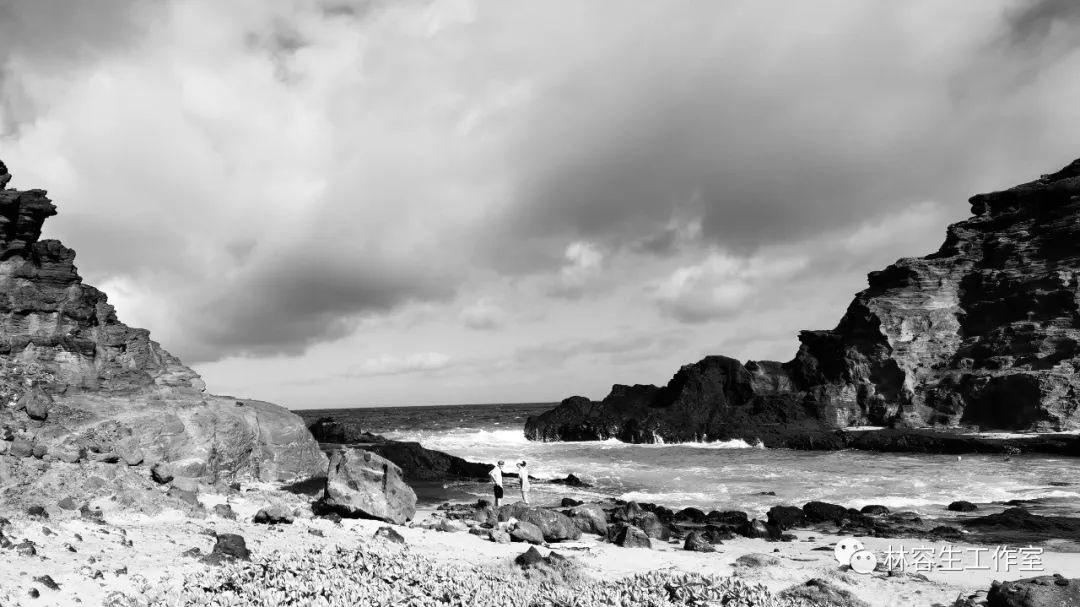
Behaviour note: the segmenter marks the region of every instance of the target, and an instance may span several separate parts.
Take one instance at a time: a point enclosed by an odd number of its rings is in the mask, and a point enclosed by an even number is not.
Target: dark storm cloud
[[[60,0],[1,0],[0,5],[0,64],[15,56],[32,58],[36,61],[45,61],[51,64],[83,61],[94,54],[123,47],[137,31],[139,19],[146,16],[146,10],[154,5],[147,0],[104,0],[82,1]]]
[[[800,240],[825,231],[841,230],[923,199],[963,202],[987,177],[987,167],[995,163],[1021,165],[1036,155],[1051,157],[1044,142],[1057,128],[1045,123],[1034,103],[1025,103],[1026,90],[984,86],[995,70],[1015,69],[1026,60],[1019,52],[1006,52],[990,66],[977,55],[1008,26],[999,21],[972,35],[975,45],[941,57],[918,57],[925,40],[904,28],[903,8],[877,3],[831,17],[826,9],[808,16],[828,24],[829,37],[818,36],[814,27],[765,35],[739,33],[739,23],[725,3],[695,4],[694,24],[672,18],[682,26],[637,29],[633,43],[615,44],[577,59],[582,68],[547,86],[524,123],[535,126],[522,136],[516,166],[523,168],[519,185],[523,202],[505,216],[510,232],[541,241],[554,235],[595,240],[612,249],[635,242],[660,255],[670,251],[670,233],[664,230],[679,204],[694,198],[700,202],[702,235],[707,243],[746,255],[763,246]],[[1014,36],[1033,36],[1051,21],[1074,17],[1076,3],[1050,2],[1010,21]],[[763,12],[751,11],[747,32],[762,27]]]
[[[1016,44],[1021,44],[1037,43],[1047,37],[1054,26],[1058,25],[1071,27],[1080,21],[1080,4],[1074,0],[1038,0],[1033,2],[1023,3],[1008,13],[1009,28],[1009,39]]]
[[[181,313],[181,323],[194,331],[178,349],[195,363],[226,355],[259,355],[298,354],[314,343],[338,339],[350,333],[362,315],[384,313],[409,301],[445,299],[453,294],[452,283],[447,277],[433,276],[422,267],[404,265],[385,260],[327,258],[313,252],[295,252],[296,256],[282,257],[246,274],[238,284],[224,286],[213,300],[194,304],[194,310]]]

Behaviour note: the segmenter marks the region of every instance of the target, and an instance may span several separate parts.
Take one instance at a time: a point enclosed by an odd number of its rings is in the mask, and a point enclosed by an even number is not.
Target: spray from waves
[[[528,445],[537,448],[558,448],[566,443],[554,442],[548,443],[528,440],[521,429],[492,430],[477,428],[460,428],[447,431],[393,431],[385,433],[386,437],[394,440],[418,442],[429,448],[441,450],[470,450],[489,447],[511,447]],[[577,447],[595,447],[603,449],[620,448],[669,448],[673,447],[697,449],[762,449],[766,448],[758,441],[753,445],[742,439],[692,442],[664,442],[661,437],[656,443],[628,443],[613,438],[600,441],[575,441],[571,444]]]
[[[642,503],[655,503],[664,505],[673,504],[707,504],[722,499],[714,493],[694,492],[680,492],[676,491],[664,492],[631,491],[622,493],[618,498],[627,501],[632,501]]]

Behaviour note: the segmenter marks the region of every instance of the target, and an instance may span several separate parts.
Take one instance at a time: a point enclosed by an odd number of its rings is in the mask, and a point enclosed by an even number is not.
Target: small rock
[[[169,470],[168,466],[162,462],[158,462],[151,467],[151,477],[157,484],[167,484],[173,480],[174,476]]]
[[[534,546],[532,546],[525,552],[515,557],[515,564],[516,564],[524,569],[534,567],[544,562],[544,558]]]
[[[42,534],[45,536],[49,536],[54,534],[54,533],[50,528],[43,526],[42,529]]]
[[[561,507],[566,508],[574,507],[579,506],[583,504],[581,501],[566,497],[561,499]]]
[[[383,526],[376,531],[374,535],[375,538],[394,543],[401,544],[405,543],[404,537],[394,529],[388,526]]]
[[[39,583],[51,590],[59,590],[60,586],[48,575],[43,575],[34,578],[33,577],[34,581]]]
[[[614,543],[619,546],[627,548],[651,548],[651,542],[645,532],[632,525],[625,525],[615,533],[614,539]]]
[[[188,557],[195,558],[199,557],[203,554],[199,547],[194,547],[190,549],[182,552],[180,556],[184,557]]]
[[[684,550],[699,552],[715,552],[716,549],[706,540],[700,532],[692,532],[687,537],[684,544]]]
[[[309,534],[314,536],[321,537],[325,537],[325,536],[324,532],[320,529],[314,528],[309,528],[308,531]]]
[[[60,508],[64,510],[77,510],[78,506],[76,502],[73,497],[68,496],[59,501],[57,505]]]
[[[770,567],[778,566],[781,562],[777,558],[769,555],[757,554],[746,554],[735,560],[735,567],[757,568]]]
[[[890,509],[883,505],[866,505],[861,508],[860,511],[863,515],[864,514],[871,516],[876,516],[890,514]]]
[[[512,538],[509,533],[503,531],[497,530],[492,530],[490,538],[492,542],[503,544],[508,544],[512,542]]]
[[[561,484],[572,487],[591,487],[590,484],[583,481],[574,474],[570,474],[564,479],[559,479],[548,481],[553,484]]]
[[[212,510],[214,515],[230,520],[236,520],[236,514],[230,504],[216,504]]]
[[[970,512],[978,510],[977,506],[970,502],[961,500],[959,501],[954,501],[947,506],[947,510],[958,512]]]
[[[468,528],[466,524],[460,521],[449,519],[443,519],[436,528],[438,531],[447,532],[464,532],[468,530]]]
[[[181,501],[189,505],[196,507],[200,506],[196,493],[174,486],[166,492],[167,496]]]
[[[49,514],[44,507],[35,505],[36,506],[30,506],[27,510],[28,515],[35,517],[45,518],[45,519],[49,518]]]
[[[221,534],[217,536],[217,541],[210,555],[204,558],[203,561],[211,564],[220,564],[225,561],[237,559],[244,560],[250,560],[250,552],[243,537],[237,534]]]
[[[492,530],[487,528],[479,527],[474,527],[469,530],[469,534],[477,536],[485,540],[490,540]]]
[[[128,570],[126,566],[122,566],[124,567],[117,568],[113,573],[117,576],[126,575],[128,574]]]
[[[11,443],[8,451],[9,455],[20,458],[28,458],[33,456],[34,450],[34,444],[27,440],[22,438],[15,438]]]
[[[512,540],[534,544],[542,544],[544,540],[542,532],[538,526],[524,521],[518,521],[510,531],[509,533]]]
[[[40,596],[40,592],[35,588],[30,588],[28,595],[32,598],[39,598]]]
[[[69,552],[75,553],[77,551],[75,547],[69,543],[64,543],[64,548]]]
[[[91,509],[88,504],[84,504],[79,509],[81,518],[100,523],[104,523],[103,514],[99,508]]]
[[[22,556],[36,556],[37,552],[34,543],[28,539],[15,546],[16,553]]]
[[[257,524],[266,524],[270,525],[283,524],[292,524],[294,519],[291,513],[285,507],[278,505],[273,505],[259,510],[253,518],[253,522]]]

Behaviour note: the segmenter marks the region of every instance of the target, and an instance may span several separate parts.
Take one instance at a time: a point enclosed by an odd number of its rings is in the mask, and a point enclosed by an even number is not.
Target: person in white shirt
[[[516,466],[519,476],[521,493],[523,502],[527,505],[529,505],[529,496],[530,486],[529,473],[526,461],[519,462]]]
[[[494,507],[499,508],[504,494],[503,485],[503,471],[504,461],[499,460],[489,473],[489,476],[494,484]]]

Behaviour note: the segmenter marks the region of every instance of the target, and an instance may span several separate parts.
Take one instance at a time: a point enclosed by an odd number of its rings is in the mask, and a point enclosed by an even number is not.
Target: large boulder
[[[1058,574],[1004,582],[994,581],[987,595],[987,607],[1080,607],[1080,578],[1070,580]]]
[[[566,514],[582,532],[600,535],[606,535],[608,524],[606,512],[599,505],[593,504],[582,504],[566,510]]]
[[[686,538],[684,544],[684,550],[698,552],[715,552],[716,549],[712,545],[701,532],[694,531],[690,533]]]
[[[393,463],[375,454],[357,449],[342,449],[334,452],[330,459],[324,495],[318,504],[318,510],[333,512],[345,517],[377,519],[396,524],[403,524],[413,518],[416,508],[416,494],[403,480],[400,469]]]
[[[539,526],[526,521],[518,521],[509,529],[509,535],[513,541],[523,542],[540,545],[546,540]]]
[[[778,527],[783,530],[804,526],[806,522],[806,516],[801,508],[790,506],[774,506],[767,512],[767,523]]]
[[[651,548],[651,542],[649,537],[643,531],[632,525],[621,524],[616,527],[609,527],[609,534],[611,534],[612,542],[619,546],[629,548]]]
[[[582,531],[572,519],[561,513],[538,507],[527,506],[521,502],[503,505],[498,512],[498,521],[507,521],[514,519],[527,522],[537,526],[541,530],[544,540],[550,542],[556,542],[568,540],[576,540],[580,538]]]
[[[645,532],[647,536],[653,539],[668,540],[671,536],[671,529],[661,521],[660,517],[655,512],[645,509],[641,504],[630,502],[612,512],[612,520],[632,525],[638,529]]]

